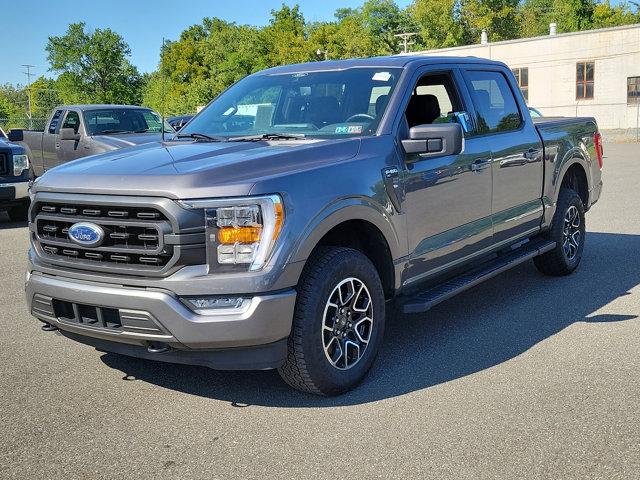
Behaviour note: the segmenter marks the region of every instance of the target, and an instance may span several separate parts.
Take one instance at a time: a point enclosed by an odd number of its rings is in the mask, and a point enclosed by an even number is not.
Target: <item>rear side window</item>
[[[50,122],[49,126],[48,133],[52,134],[56,133],[60,118],[62,116],[63,110],[56,110]]]
[[[499,72],[479,71],[468,71],[469,86],[476,110],[476,130],[480,134],[500,132],[516,130],[520,127],[522,120],[515,98],[503,74]]]

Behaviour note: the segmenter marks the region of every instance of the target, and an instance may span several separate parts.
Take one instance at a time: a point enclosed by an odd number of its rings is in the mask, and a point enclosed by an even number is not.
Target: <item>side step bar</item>
[[[556,246],[555,242],[547,240],[533,240],[516,249],[501,255],[489,262],[471,271],[454,278],[399,301],[404,313],[419,313],[427,311],[436,305],[472,287],[513,267],[551,250]]]

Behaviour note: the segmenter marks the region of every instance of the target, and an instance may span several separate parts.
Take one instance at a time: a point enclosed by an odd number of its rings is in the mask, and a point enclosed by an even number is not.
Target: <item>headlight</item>
[[[28,156],[23,154],[13,155],[13,170],[14,176],[20,176],[23,172],[29,168],[29,163]]]
[[[234,199],[188,200],[179,202],[184,208],[195,209],[204,208],[205,218],[207,261],[211,272],[223,266],[248,265],[248,270],[253,271],[262,269],[267,262],[282,228],[284,220],[284,211],[281,198],[276,194],[262,197],[250,197]]]

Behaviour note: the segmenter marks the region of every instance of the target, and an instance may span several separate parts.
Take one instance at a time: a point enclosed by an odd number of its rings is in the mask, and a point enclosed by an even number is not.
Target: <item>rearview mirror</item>
[[[7,137],[9,141],[14,142],[19,142],[24,141],[24,131],[21,129],[13,129],[8,132],[8,133]]]
[[[418,159],[439,156],[454,155],[461,154],[463,147],[463,129],[461,125],[456,123],[447,123],[445,124],[427,124],[414,126],[409,131],[409,138],[401,142],[407,154],[415,154],[419,155]]]
[[[80,140],[80,134],[76,133],[74,129],[72,128],[61,128],[59,134],[59,139],[62,140],[72,140],[76,141]]]

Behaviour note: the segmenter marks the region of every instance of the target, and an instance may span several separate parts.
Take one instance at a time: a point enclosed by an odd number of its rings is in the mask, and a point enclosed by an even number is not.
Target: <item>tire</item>
[[[535,265],[542,274],[553,276],[562,276],[570,274],[577,268],[581,261],[586,235],[584,206],[579,196],[573,189],[562,187],[560,191],[555,214],[552,223],[551,229],[548,234],[548,238],[556,242],[555,248],[544,254],[534,258]]]
[[[339,395],[353,388],[364,378],[374,362],[382,341],[385,322],[385,300],[382,285],[376,269],[369,259],[357,250],[339,247],[326,247],[314,253],[305,267],[299,284],[292,329],[288,342],[288,354],[285,363],[279,370],[281,377],[291,386],[304,392],[327,396]]]
[[[7,213],[9,217],[12,222],[22,222],[27,221],[28,217],[28,208],[29,208],[28,204],[21,204],[23,205],[18,205],[10,208]]]

